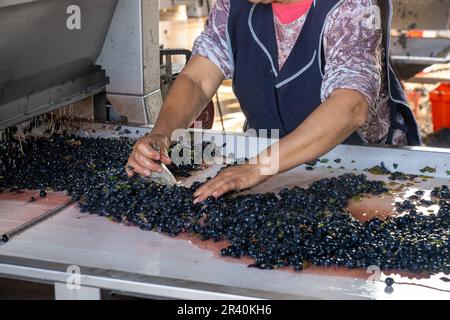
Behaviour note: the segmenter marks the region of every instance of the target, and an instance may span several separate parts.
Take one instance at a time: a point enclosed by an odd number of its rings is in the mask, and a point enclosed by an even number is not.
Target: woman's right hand
[[[136,174],[144,176],[150,176],[154,171],[159,173],[163,170],[158,162],[161,162],[167,165],[171,164],[172,162],[166,151],[170,148],[170,139],[166,136],[158,134],[154,134],[150,133],[141,138],[136,142],[130,155],[126,167],[126,172],[130,177]]]

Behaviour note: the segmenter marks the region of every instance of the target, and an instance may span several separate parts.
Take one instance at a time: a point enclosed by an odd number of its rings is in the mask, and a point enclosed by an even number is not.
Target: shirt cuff
[[[218,47],[210,38],[203,34],[198,37],[195,42],[193,48],[192,57],[197,55],[206,58],[216,65],[220,69],[224,76],[227,80],[233,78],[234,72],[232,64],[228,55],[228,51]]]
[[[335,90],[340,89],[349,89],[357,91],[362,94],[365,98],[369,106],[369,110],[373,110],[375,106],[375,102],[377,98],[381,84],[374,85],[373,83],[369,83],[367,77],[360,75],[351,74],[351,77],[347,76],[343,76],[329,77],[333,80],[324,81],[322,87],[322,92],[321,96],[322,102],[328,99]]]

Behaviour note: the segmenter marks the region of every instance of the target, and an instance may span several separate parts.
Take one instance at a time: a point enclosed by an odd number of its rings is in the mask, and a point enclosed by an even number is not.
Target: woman
[[[321,156],[341,143],[364,144],[420,145],[420,140],[416,124],[399,82],[389,64],[391,1],[359,0],[217,0],[203,32],[195,42],[192,58],[171,89],[152,133],[137,142],[129,159],[127,170],[129,175],[138,174],[146,175],[162,170],[155,160],[169,165],[171,160],[164,151],[168,147],[171,134],[175,129],[188,127],[215,93],[224,79],[233,79],[234,90],[250,127],[254,129],[279,129],[281,138],[278,144],[279,169],[274,174],[285,171]],[[262,167],[270,158],[270,151],[265,155],[260,155],[258,165],[246,164],[226,169],[196,191],[194,203],[204,201],[208,196],[218,197],[231,190],[249,188],[266,180],[269,176],[262,173]],[[156,145],[161,152],[157,152],[151,145]]]

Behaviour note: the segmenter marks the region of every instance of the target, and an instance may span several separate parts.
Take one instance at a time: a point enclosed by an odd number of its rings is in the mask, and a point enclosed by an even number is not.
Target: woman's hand
[[[199,203],[204,201],[210,196],[217,198],[232,190],[241,190],[249,188],[259,184],[269,178],[270,176],[261,174],[263,171],[259,165],[253,164],[245,164],[225,169],[214,178],[206,183],[198,189],[194,195],[194,203]]]
[[[160,165],[155,161],[159,161],[167,165],[171,164],[172,162],[166,151],[170,148],[170,139],[163,135],[150,133],[139,139],[135,144],[128,160],[126,171],[130,177],[136,173],[145,176],[150,176],[152,172],[156,172],[160,173],[162,169]]]
[[[157,162],[161,162],[167,165],[171,163],[171,159],[167,155],[167,150],[170,146],[170,138],[173,132],[179,128],[184,129],[188,128],[215,94],[224,79],[222,71],[212,62],[206,58],[199,56],[194,56],[189,61],[172,86],[165,100],[153,129],[152,133],[138,140],[133,149],[128,161],[126,170],[129,177],[136,173],[141,175],[148,176],[153,172],[161,172],[161,167]]]

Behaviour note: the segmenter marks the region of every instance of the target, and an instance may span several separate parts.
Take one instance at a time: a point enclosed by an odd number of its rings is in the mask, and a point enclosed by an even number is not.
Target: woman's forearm
[[[316,159],[326,153],[345,140],[366,121],[368,114],[368,104],[363,95],[353,90],[339,89],[334,92],[327,101],[320,106],[293,132],[279,141],[277,146],[269,151],[267,156],[261,156],[263,164],[268,162],[270,156],[270,161],[274,161],[278,160],[279,165],[276,173],[286,171],[306,162]],[[278,156],[272,153],[278,152]]]
[[[313,112],[295,131],[283,138],[272,147],[261,153],[258,157],[258,166],[252,161],[248,164],[227,168],[220,172],[218,176],[201,186],[194,194],[194,203],[199,203],[212,196],[217,198],[231,190],[241,190],[250,188],[264,181],[270,176],[280,172],[284,172],[305,162],[318,158],[343,141],[366,121],[368,113],[368,104],[363,95],[355,91],[339,89],[335,91],[330,98]]]
[[[197,84],[188,77],[180,75],[172,86],[163,105],[159,116],[154,126],[153,133],[159,134],[170,137],[173,131],[180,128],[184,129],[190,126],[201,112],[208,100]]]
[[[177,129],[186,129],[191,125],[214,95],[223,80],[223,75],[219,69],[211,62],[205,58],[197,56],[192,58],[181,74],[177,78],[170,90],[165,100],[158,118],[153,129],[153,133],[169,137],[171,136],[173,131]]]

